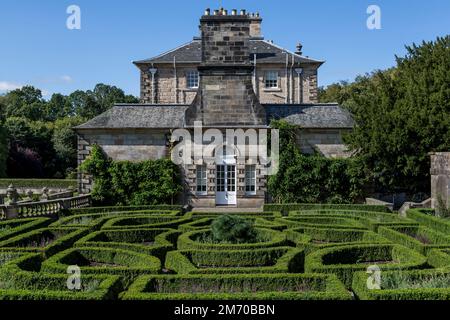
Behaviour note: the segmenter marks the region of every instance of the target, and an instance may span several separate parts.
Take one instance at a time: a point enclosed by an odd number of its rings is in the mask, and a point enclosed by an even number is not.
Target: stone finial
[[[6,192],[6,199],[5,203],[9,204],[13,204],[18,202],[17,201],[19,200],[19,195],[16,188],[15,188],[13,184],[10,184],[7,189]]]
[[[26,194],[29,199],[32,199],[33,197],[33,191],[32,190],[28,190],[26,193]]]
[[[208,9],[205,9],[204,15],[207,16],[208,16],[212,13],[211,12],[210,8],[206,8]]]

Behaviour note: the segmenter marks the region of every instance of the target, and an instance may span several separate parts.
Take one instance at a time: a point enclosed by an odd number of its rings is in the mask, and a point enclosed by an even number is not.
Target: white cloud
[[[0,91],[9,91],[17,89],[22,88],[22,85],[21,85],[14,83],[6,81],[0,81]]]
[[[71,77],[67,75],[64,75],[60,77],[60,80],[64,82],[69,83],[73,81],[72,77]]]

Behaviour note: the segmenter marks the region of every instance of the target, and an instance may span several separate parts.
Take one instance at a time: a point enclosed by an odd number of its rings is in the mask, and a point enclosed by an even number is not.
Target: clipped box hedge
[[[38,272],[40,268],[43,258],[40,254],[27,254],[9,262],[2,268],[0,268],[0,300],[105,300],[116,299],[119,292],[124,291],[119,276],[109,275],[82,275],[81,280],[81,290],[71,290],[67,288],[68,273],[57,275]]]
[[[215,275],[173,275],[141,276],[130,286],[128,290],[119,296],[124,300],[351,300],[351,295],[334,275],[312,274],[258,274],[230,275],[224,274],[219,276]]]
[[[429,251],[427,256],[428,260],[428,264],[436,268],[450,268],[450,249],[433,249]]]
[[[297,247],[305,248],[306,252],[309,253],[318,250],[330,247],[345,246],[357,243],[358,244],[365,244],[388,243],[390,242],[376,233],[367,230],[351,229],[316,228],[314,227],[300,227],[302,228],[289,229],[285,231],[288,240],[296,244]]]
[[[158,257],[162,261],[164,260],[166,252],[175,248],[176,239],[180,233],[178,230],[167,229],[134,229],[112,230],[106,230],[94,232],[91,233],[79,240],[73,245],[76,247],[104,247],[115,248],[134,251]]]
[[[166,258],[165,268],[179,274],[212,274],[217,273],[221,274],[232,273],[299,273],[303,272],[304,266],[304,254],[303,250],[290,247],[271,248],[246,250],[181,250],[168,252]]]
[[[72,215],[76,215],[94,213],[116,213],[130,211],[145,211],[149,210],[158,211],[176,211],[177,213],[181,213],[182,205],[146,205],[144,206],[120,206],[98,207],[93,207],[73,209],[68,210],[67,214]]]
[[[357,210],[364,211],[387,212],[391,211],[385,206],[379,205],[352,204],[265,204],[263,208],[264,211],[273,211],[286,212],[302,210],[318,210],[322,209],[345,210]]]
[[[27,232],[36,229],[46,227],[53,221],[49,218],[26,218],[24,219],[18,219],[3,221],[0,222],[0,242],[7,239]]]
[[[191,219],[184,217],[178,217],[167,215],[133,215],[128,217],[118,217],[112,218],[106,221],[101,228],[103,230],[116,230],[130,228],[140,228],[144,229],[153,228],[177,228],[179,225],[187,223],[191,221]]]
[[[286,235],[282,232],[270,229],[262,228],[256,228],[257,232],[266,240],[261,242],[236,244],[230,243],[212,243],[197,241],[202,237],[209,235],[211,233],[210,229],[199,230],[183,233],[178,237],[177,246],[178,250],[190,249],[207,250],[236,250],[253,249],[275,247],[283,246],[287,244]]]
[[[383,271],[381,274],[381,289],[368,289],[367,284],[367,280],[369,275],[365,272],[355,272],[352,287],[357,297],[362,300],[450,300],[450,270],[436,270],[422,270],[400,271]],[[438,283],[444,284],[444,287],[439,287]]]
[[[195,219],[210,218],[214,218],[224,214],[232,216],[238,216],[246,218],[256,217],[261,218],[267,218],[272,219],[276,217],[280,217],[282,216],[280,212],[276,211],[253,212],[229,212],[225,213],[221,212],[207,212],[197,211],[187,212],[186,216],[191,218],[195,220]]]
[[[416,209],[411,209],[406,212],[407,217],[416,221],[428,227],[445,234],[450,235],[450,221],[442,218],[436,217],[431,215],[432,210]],[[431,214],[425,214],[424,212],[427,212]]]
[[[210,217],[204,218],[194,220],[194,221],[183,224],[178,227],[178,230],[185,232],[193,231],[202,229],[209,228],[216,217]],[[282,230],[286,228],[285,224],[264,218],[254,217],[242,217],[245,219],[253,223],[255,227],[265,228],[277,230]]]
[[[400,245],[392,244],[377,244],[367,245],[354,244],[354,245],[335,247],[318,250],[306,256],[305,261],[305,273],[334,273],[349,289],[352,283],[353,272],[366,270],[368,266],[374,265],[378,265],[382,271],[396,269],[400,270],[417,269],[426,267],[427,258],[413,250]],[[392,261],[395,263],[384,263]]]
[[[132,211],[114,212],[92,213],[76,215],[69,216],[61,218],[55,222],[50,225],[53,227],[89,227],[95,230],[99,229],[105,222],[113,218],[128,216],[126,217],[133,216],[156,215],[172,216],[175,217],[179,212],[175,211],[147,210],[140,211]]]
[[[400,244],[426,255],[429,250],[437,248],[450,248],[450,237],[423,226],[415,226],[413,227],[392,227],[388,228],[384,227],[380,227],[378,231],[380,235],[392,241]]]
[[[43,229],[38,229],[16,236],[0,242],[0,248],[14,248],[15,251],[32,252],[40,252],[48,257],[60,251],[71,247],[75,241],[86,235],[89,231],[88,229],[64,228],[41,228]]]
[[[415,221],[411,219],[405,218],[393,213],[377,212],[368,211],[346,210],[306,210],[304,211],[298,211],[290,212],[289,216],[292,217],[305,216],[344,217],[351,218],[355,219],[367,229],[372,231],[377,232],[379,227],[384,226],[384,227],[399,226],[418,226],[419,224]]]
[[[112,248],[80,247],[66,250],[55,255],[43,262],[41,271],[54,274],[66,274],[68,266],[73,265],[79,266],[81,270],[81,274],[111,274],[120,275],[125,287],[136,277],[142,274],[156,274],[161,272],[161,261],[156,257],[132,251]]]
[[[303,215],[305,216],[285,217],[276,219],[276,222],[287,225],[289,228],[306,227],[324,228],[345,229],[360,229],[362,230],[367,229],[356,219],[352,219],[352,217],[341,215]]]

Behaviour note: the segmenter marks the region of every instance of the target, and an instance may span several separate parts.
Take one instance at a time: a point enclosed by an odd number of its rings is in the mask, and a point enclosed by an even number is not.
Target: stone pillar
[[[432,202],[431,206],[435,209],[438,207],[438,200],[440,196],[448,208],[450,205],[450,152],[437,152],[430,154],[431,158],[431,192]]]

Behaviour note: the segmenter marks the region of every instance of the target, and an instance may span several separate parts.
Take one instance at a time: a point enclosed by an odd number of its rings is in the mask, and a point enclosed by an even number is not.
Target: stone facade
[[[264,39],[261,34],[261,19],[259,15],[237,14],[228,15],[225,11],[215,11],[214,15],[206,14],[200,18],[201,37],[195,38],[190,43],[153,58],[134,62],[140,71],[141,95],[142,104],[128,105],[118,105],[74,129],[78,132],[78,164],[82,163],[89,154],[92,144],[98,144],[112,160],[139,161],[169,157],[170,139],[173,130],[182,128],[193,132],[195,124],[200,121],[205,129],[213,128],[220,138],[228,129],[254,130],[255,134],[268,129],[271,119],[283,119],[292,124],[299,126],[297,141],[303,153],[319,152],[328,157],[348,157],[341,134],[354,126],[351,116],[336,104],[318,104],[317,73],[322,61],[302,56],[300,44],[296,53],[283,49]],[[235,146],[234,150],[223,152],[216,150],[191,164],[181,166],[184,190],[183,203],[189,203],[195,207],[214,207],[218,205],[231,205],[239,207],[259,207],[265,202],[267,194],[267,169],[259,160],[251,159]],[[92,190],[92,178],[80,172],[78,177],[80,192],[87,193]],[[190,88],[188,82],[188,73],[190,77]]]
[[[431,154],[431,186],[432,208],[438,208],[438,198],[441,197],[445,204],[450,208],[450,152],[437,152]]]
[[[256,72],[257,86],[255,86],[255,93],[261,104],[308,103],[318,103],[318,84],[317,67],[313,66],[303,66],[303,73],[300,77],[293,68],[289,67],[287,71],[285,64],[271,64],[267,65],[257,65]],[[143,65],[139,66],[141,82],[141,103],[174,104],[172,103],[188,104],[192,103],[199,89],[187,87],[187,72],[197,70],[199,64],[183,64],[179,63],[176,68],[172,65],[162,64],[155,64],[154,67],[158,70],[155,76],[155,97],[153,93],[152,79],[151,75],[148,71],[149,66]],[[278,88],[265,88],[265,76],[267,71],[277,71],[279,76],[279,84]],[[255,83],[255,77],[253,73],[252,78],[252,83]]]

